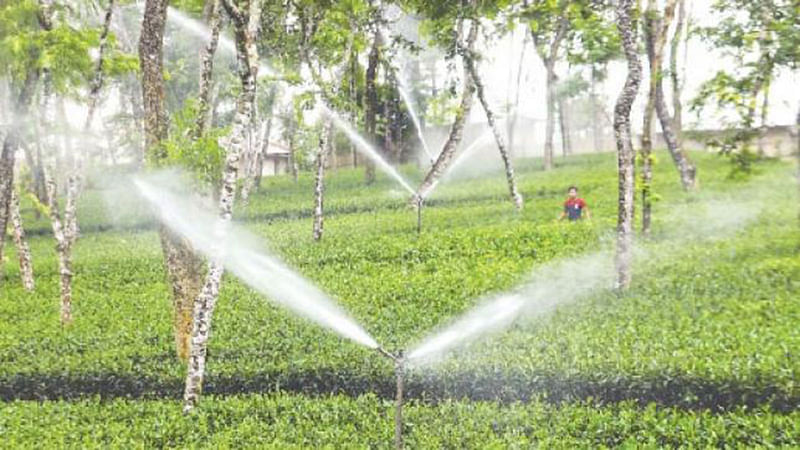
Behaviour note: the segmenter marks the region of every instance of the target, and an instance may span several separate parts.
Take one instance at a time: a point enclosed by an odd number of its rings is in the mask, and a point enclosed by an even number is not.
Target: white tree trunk
[[[474,56],[471,52],[467,51],[464,55],[465,66],[476,88],[477,95],[486,115],[488,124],[492,131],[502,160],[503,160],[507,182],[511,199],[518,211],[522,209],[523,205],[523,199],[517,188],[513,166],[498,126],[496,124],[494,115],[489,105],[485,96],[483,83],[480,77],[474,61]]]
[[[557,77],[554,71],[554,63],[546,65],[546,106],[547,110],[545,136],[544,153],[543,158],[545,171],[553,169],[553,159],[554,149],[553,149],[556,106],[556,91]]]
[[[332,121],[328,119],[325,124],[320,136],[319,146],[317,156],[316,165],[315,188],[315,197],[314,218],[312,234],[314,240],[318,241],[322,238],[324,218],[323,216],[324,210],[324,172],[328,154],[330,153],[333,135]]]
[[[47,194],[47,201],[51,224],[56,243],[56,248],[58,256],[60,283],[60,295],[61,301],[60,316],[62,325],[69,325],[72,321],[72,289],[71,282],[72,278],[71,263],[71,243],[69,239],[66,224],[62,221],[57,196],[57,186],[54,178],[55,166],[50,166],[45,169],[45,179]]]
[[[9,207],[9,213],[13,228],[13,233],[15,244],[17,248],[20,267],[21,280],[24,288],[28,291],[34,291],[34,281],[32,259],[29,247],[27,242],[20,212],[20,208],[19,199],[15,190],[12,189]]]
[[[211,0],[209,3],[209,16],[208,24],[211,31],[210,38],[205,47],[201,56],[201,71],[199,79],[198,108],[194,131],[195,139],[204,135],[210,118],[210,101],[213,71],[213,66],[214,58],[218,43],[221,24],[219,9],[220,7],[219,0]]]
[[[108,36],[110,28],[114,5],[114,0],[109,0],[108,6],[104,18],[103,28],[100,37],[99,54],[95,66],[94,77],[91,83],[88,97],[87,112],[87,116],[84,125],[84,131],[88,131],[91,127],[95,112],[99,99],[99,95],[104,83],[104,76],[103,67],[106,53],[108,49]]]
[[[212,316],[218,296],[224,270],[222,262],[226,231],[232,216],[240,156],[244,148],[252,122],[255,105],[256,81],[258,66],[258,56],[256,44],[257,27],[253,24],[260,19],[259,1],[249,2],[250,9],[245,13],[241,12],[232,4],[226,0],[225,6],[234,23],[241,92],[237,101],[237,110],[231,132],[223,144],[226,149],[226,156],[219,202],[220,215],[216,227],[218,252],[210,261],[208,274],[204,286],[194,304],[191,350],[188,366],[184,396],[184,412],[187,413],[194,409],[201,393],[206,361],[208,341],[211,329]]]
[[[420,200],[424,199],[428,196],[451,163],[455,154],[457,148],[462,138],[465,122],[471,110],[475,88],[473,79],[468,73],[464,73],[464,85],[460,105],[457,111],[455,120],[451,126],[450,133],[437,159],[427,174],[414,196],[410,201],[413,206],[417,206]],[[478,27],[477,23],[473,23],[470,29],[467,40],[466,51],[471,53],[474,49],[474,45],[477,38]]]
[[[261,170],[262,170],[261,163],[262,158],[268,147],[268,141],[271,125],[271,117],[262,122],[261,131],[257,140],[253,141],[252,136],[253,133],[250,133],[249,145],[248,154],[244,159],[245,172],[242,177],[243,181],[240,196],[242,204],[246,205],[249,200],[250,193],[253,188]]]
[[[617,276],[615,285],[619,289],[627,289],[630,285],[632,277],[633,243],[634,181],[634,154],[631,137],[630,112],[641,82],[641,64],[639,60],[635,30],[632,23],[633,0],[619,0],[616,6],[617,25],[627,61],[628,71],[625,83],[615,106],[614,129],[618,152],[619,191],[618,206],[617,245],[615,263]]]
[[[10,131],[5,137],[0,155],[0,268],[2,268],[3,262],[3,250],[9,215],[9,205],[13,190],[14,161],[15,157],[16,145],[13,131]]]

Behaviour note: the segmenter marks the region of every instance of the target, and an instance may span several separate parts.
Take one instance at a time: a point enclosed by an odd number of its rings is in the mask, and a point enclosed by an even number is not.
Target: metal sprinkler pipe
[[[395,420],[395,449],[400,450],[403,448],[403,430],[402,415],[403,401],[404,379],[404,351],[400,349],[395,357],[396,391]]]
[[[377,346],[376,351],[383,356],[396,362],[397,360],[397,356],[391,353],[382,347],[378,347]]]

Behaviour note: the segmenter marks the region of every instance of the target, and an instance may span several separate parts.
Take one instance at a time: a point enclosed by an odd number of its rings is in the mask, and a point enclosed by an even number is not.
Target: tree
[[[54,100],[56,94],[66,94],[75,86],[83,83],[88,75],[94,80],[90,87],[90,103],[85,128],[89,127],[102,81],[102,71],[105,58],[107,28],[100,34],[100,61],[92,66],[89,57],[89,47],[96,40],[95,32],[71,28],[63,14],[56,17],[55,6],[51,0],[38,0],[37,16],[42,41],[36,66],[41,72],[43,86],[40,117],[44,120],[47,149],[50,153],[44,172],[48,210],[55,239],[59,263],[61,310],[61,324],[66,325],[72,322],[72,249],[78,237],[77,200],[79,194],[83,156],[72,148],[72,140],[64,109],[63,97],[59,97],[57,105]],[[62,150],[67,157],[67,167],[58,167],[56,155],[55,126],[54,116],[56,108],[60,114]],[[66,172],[66,198],[62,215],[57,196],[56,172]],[[52,59],[66,59],[63,67]]]
[[[560,0],[556,1],[540,0],[532,2],[525,12],[525,16],[529,21],[530,33],[537,53],[543,62],[546,73],[546,99],[547,111],[544,154],[544,170],[551,170],[553,166],[553,142],[555,125],[556,103],[556,91],[558,79],[556,72],[556,63],[561,59],[564,41],[568,38],[570,28],[569,15],[570,2]]]
[[[110,27],[114,9],[114,0],[109,0],[108,4],[104,17],[102,31],[99,38],[99,53],[95,64],[94,75],[91,81],[88,95],[87,116],[84,125],[84,131],[88,131],[91,126],[99,99],[100,93],[104,85],[105,79],[104,65],[107,59],[107,54],[109,50],[109,39]]]
[[[631,135],[630,112],[641,82],[641,65],[638,55],[636,33],[633,17],[633,0],[619,0],[616,6],[617,23],[622,45],[627,62],[628,71],[625,83],[616,103],[614,113],[614,127],[617,151],[619,183],[617,234],[615,263],[616,271],[616,288],[623,290],[630,286],[632,276],[633,242],[634,178],[635,174],[634,157]]]
[[[459,107],[457,111],[448,136],[438,157],[418,188],[411,202],[417,204],[427,197],[433,189],[452,161],[458,146],[462,138],[465,122],[471,110],[475,88],[474,80],[468,72],[463,75],[464,84]],[[464,47],[466,52],[473,52],[479,27],[477,22],[472,22]],[[463,25],[459,24],[459,29]]]
[[[11,136],[10,131],[4,140],[2,150],[0,153],[0,267],[2,267],[2,254],[8,221],[9,215],[9,205],[13,192],[14,163],[16,148],[15,142]]]
[[[712,5],[712,10],[718,17],[715,25],[697,30],[704,39],[734,61],[735,69],[728,71],[721,70],[703,84],[691,107],[699,115],[710,103],[723,110],[732,110],[736,117],[727,124],[728,134],[720,139],[711,139],[708,144],[719,149],[722,154],[729,156],[734,164],[734,170],[747,172],[751,163],[755,158],[751,155],[752,142],[763,132],[766,123],[770,82],[783,68],[794,67],[797,50],[798,5],[795,0],[765,0],[757,2],[742,0],[716,0]],[[755,126],[759,108],[759,96],[762,96],[761,107],[761,128]]]
[[[381,49],[383,45],[383,38],[380,29],[380,25],[382,12],[380,6],[376,6],[373,15],[373,20],[371,26],[374,27],[372,42],[368,56],[368,63],[366,71],[365,84],[365,98],[364,113],[365,131],[372,144],[377,147],[378,138],[377,127],[378,103],[379,103],[377,89],[377,71],[381,56]],[[365,163],[365,181],[369,184],[375,182],[375,166],[374,162],[368,159]]]
[[[259,65],[257,42],[260,14],[260,0],[245,0],[237,5],[231,0],[223,0],[223,4],[234,25],[238,73],[241,86],[232,128],[229,135],[223,143],[226,153],[219,199],[219,207],[220,215],[216,226],[219,239],[217,252],[221,252],[224,244],[226,226],[231,221],[237,181],[239,160],[250,131],[255,111],[256,81]],[[210,259],[206,278],[201,291],[195,301],[193,310],[191,351],[188,365],[184,395],[184,413],[190,412],[196,406],[201,392],[207,353],[207,347],[213,312],[218,297],[224,269],[220,255],[216,255]]]
[[[333,136],[333,125],[331,120],[327,119],[320,133],[318,150],[315,165],[316,163],[315,186],[314,191],[315,195],[314,220],[312,230],[312,236],[315,241],[319,241],[322,237],[323,232],[324,210],[324,171],[328,155],[331,153]]]
[[[679,46],[683,36],[686,43],[689,39],[689,22],[691,22],[691,16],[687,21],[686,0],[679,0],[678,5],[678,19],[673,34],[670,45],[670,63],[669,76],[670,76],[673,105],[673,129],[680,145],[682,142],[682,132],[683,128],[682,113],[683,108],[681,98],[682,85],[679,78],[678,61]]]
[[[163,40],[167,11],[167,0],[147,0],[145,7],[139,44],[145,148],[146,158],[152,167],[157,167],[167,160],[168,156],[164,144],[168,136],[168,126],[165,99],[163,55]],[[189,358],[191,322],[193,302],[200,290],[205,269],[204,262],[195,252],[188,242],[162,225],[159,229],[160,240],[167,273],[172,292],[173,308],[173,324],[177,356],[184,361]]]
[[[32,259],[29,246],[27,242],[20,212],[19,197],[14,189],[12,191],[9,206],[9,213],[13,229],[13,237],[17,250],[20,267],[20,274],[23,287],[28,291],[33,291],[35,286],[33,271]]]
[[[509,152],[514,153],[514,139],[518,114],[520,95],[520,91],[524,62],[524,58],[529,40],[527,37],[528,35],[526,31],[523,38],[522,48],[519,53],[519,62],[516,75],[514,94],[514,100],[513,105],[509,100],[508,105],[510,116],[507,122],[507,131]]]
[[[676,3],[675,0],[669,0],[665,9],[666,13],[663,22],[658,16],[657,6],[655,0],[648,0],[644,23],[646,52],[649,63],[649,90],[643,116],[643,128],[641,142],[640,155],[642,167],[642,186],[641,190],[642,202],[642,233],[647,236],[650,232],[651,216],[651,197],[650,193],[652,181],[652,131],[653,127],[652,123],[656,100],[656,91],[660,70],[663,48],[669,26],[667,20],[671,17]]]
[[[220,0],[207,0],[206,7],[208,14],[208,25],[211,31],[210,37],[201,54],[201,65],[202,69],[200,75],[199,84],[197,114],[194,132],[195,139],[203,136],[209,121],[210,103],[214,58],[218,44],[221,25],[220,10]]]
[[[27,118],[34,94],[41,75],[43,44],[41,37],[41,29],[37,16],[39,8],[37,3],[32,0],[15,4],[9,3],[0,6],[0,37],[2,41],[0,48],[0,60],[9,62],[0,68],[9,81],[9,88],[14,117]],[[0,157],[0,267],[2,267],[2,256],[7,226],[9,222],[9,209],[14,187],[14,168],[17,151],[23,144],[24,130],[15,126],[9,128],[4,137]]]
[[[566,60],[572,64],[590,64],[595,71],[594,75],[599,79],[608,61],[616,57],[619,51],[618,40],[611,25],[612,19],[605,17],[609,9],[606,1],[535,0],[523,3],[522,18],[526,20],[536,50],[546,70],[547,112],[544,157],[544,169],[551,170],[553,163],[553,143],[557,105],[559,101],[558,92],[559,77],[556,71],[559,61]]]
[[[513,166],[498,125],[496,124],[494,115],[488,103],[484,90],[484,86],[479,75],[478,70],[475,63],[477,56],[471,49],[468,48],[461,51],[467,73],[475,87],[477,95],[485,113],[490,128],[493,134],[504,165],[510,197],[517,210],[521,210],[523,206],[523,199],[517,188]],[[476,18],[472,28],[479,29],[479,23]]]
[[[657,39],[654,43],[657,52],[652,55],[658,59],[655,65],[655,110],[661,125],[662,133],[671,157],[678,170],[682,186],[686,191],[695,188],[697,183],[697,168],[690,160],[685,150],[680,147],[673,129],[672,117],[668,110],[665,99],[663,85],[663,77],[661,73],[661,60],[669,26],[674,12],[675,0],[669,0],[663,16],[663,23],[656,28],[655,22],[650,22],[653,18],[645,18],[654,26],[645,26],[645,35],[648,42]]]

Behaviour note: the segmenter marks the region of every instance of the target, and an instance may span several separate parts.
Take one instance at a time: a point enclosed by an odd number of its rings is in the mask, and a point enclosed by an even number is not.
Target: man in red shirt
[[[585,216],[587,219],[591,219],[590,212],[584,199],[578,197],[578,190],[576,186],[570,186],[568,189],[568,197],[564,204],[564,209],[559,218],[559,220],[563,220],[566,216],[571,221],[576,221],[582,219],[582,214],[585,210]]]

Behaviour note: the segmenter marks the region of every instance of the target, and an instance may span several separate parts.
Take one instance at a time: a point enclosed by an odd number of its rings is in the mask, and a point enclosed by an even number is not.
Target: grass
[[[758,165],[759,198],[774,194],[764,215],[726,231],[703,232],[702,206],[710,199],[738,198],[755,184],[727,178],[728,166],[712,154],[695,154],[704,190],[685,196],[666,156],[656,167],[655,236],[637,270],[634,288],[622,297],[606,290],[549,314],[521,321],[508,331],[475,344],[409,380],[408,437],[409,447],[556,447],[632,445],[653,446],[791,445],[800,441],[798,371],[800,265],[795,190],[777,196],[772,187],[789,179],[787,165],[773,160]],[[8,249],[0,301],[0,447],[240,447],[390,447],[393,382],[387,361],[270,303],[229,276],[226,280],[214,319],[205,397],[197,417],[181,417],[179,401],[185,368],[174,357],[168,294],[157,235],[145,207],[98,177],[79,205],[83,234],[75,249],[75,324],[64,330],[58,324],[57,264],[47,222],[27,215],[37,277],[36,293],[25,293],[20,286],[13,249]],[[237,217],[286,261],[338,300],[379,342],[393,349],[407,346],[476,304],[481,296],[510,289],[548,262],[608,247],[616,219],[615,163],[612,154],[567,158],[554,172],[540,172],[535,161],[519,161],[518,172],[526,206],[521,215],[513,212],[500,171],[443,183],[424,211],[424,234],[415,235],[416,216],[405,205],[405,195],[387,178],[365,189],[358,171],[343,170],[329,177],[325,236],[320,244],[311,241],[311,178],[304,175],[296,186],[289,178],[271,178]],[[578,183],[596,218],[589,224],[554,223],[567,185]]]

